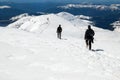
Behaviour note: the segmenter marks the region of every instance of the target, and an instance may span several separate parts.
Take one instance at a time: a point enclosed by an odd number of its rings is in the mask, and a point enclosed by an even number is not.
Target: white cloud
[[[0,9],[11,8],[10,6],[0,6]]]
[[[114,5],[116,4],[108,6],[104,5],[98,5],[86,4],[88,5],[84,4],[69,4],[64,6],[60,6],[58,7],[66,9],[73,8],[93,8],[103,10],[109,9],[114,10],[118,10],[119,9],[118,5],[119,7],[118,3],[117,5]]]

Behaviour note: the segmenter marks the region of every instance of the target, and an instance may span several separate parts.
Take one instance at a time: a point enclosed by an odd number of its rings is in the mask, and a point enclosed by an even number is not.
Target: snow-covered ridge
[[[119,5],[114,5],[116,4],[108,6],[104,5],[100,5],[86,4],[68,4],[64,6],[59,6],[59,8],[67,9],[74,8],[91,8],[103,10],[109,9],[112,10],[119,10],[119,6],[118,8]]]
[[[83,26],[83,27],[88,25],[92,23],[93,22],[88,21],[90,20],[84,20],[89,18],[88,17],[82,16],[75,16],[69,13],[65,12],[60,12],[62,13],[55,14],[51,14],[36,16],[30,16],[26,14],[21,15],[12,19],[12,20],[16,20],[17,18],[18,20],[15,22],[9,25],[8,26],[8,27],[12,27],[20,29],[27,31],[34,32],[40,32],[40,33],[44,31],[46,27],[47,28],[48,26],[48,28],[50,27],[56,29],[56,26],[57,28],[60,23],[63,27],[64,26],[67,25],[72,27],[79,26]],[[80,19],[80,18],[84,18],[85,19]],[[19,18],[21,19],[19,19],[18,18]]]
[[[88,20],[92,18],[92,17],[82,15],[78,15],[75,17],[82,19]]]
[[[75,19],[79,19],[88,20],[92,18],[89,16],[81,15],[77,15],[75,16],[67,12],[61,12],[57,14],[57,15],[65,18],[69,20],[69,22],[72,18],[72,20]],[[71,19],[70,20],[70,18],[71,18]]]
[[[114,30],[120,32],[120,20],[116,21],[110,25],[113,25]]]
[[[24,13],[24,14],[19,15],[11,18],[10,20],[15,21],[24,17],[29,16],[28,13]]]
[[[4,5],[6,6],[0,6],[0,9],[10,8],[12,7],[8,6]]]

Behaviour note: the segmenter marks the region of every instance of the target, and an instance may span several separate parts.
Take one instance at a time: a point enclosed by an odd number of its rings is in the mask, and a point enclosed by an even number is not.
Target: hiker
[[[88,28],[85,33],[85,37],[84,37],[86,42],[86,46],[90,48],[88,49],[91,50],[92,45],[90,44],[94,43],[93,39],[94,41],[94,37],[93,37],[95,34],[93,28],[92,30],[90,25],[88,25]]]
[[[57,36],[60,40],[61,38],[62,28],[60,24],[59,27],[57,29]]]

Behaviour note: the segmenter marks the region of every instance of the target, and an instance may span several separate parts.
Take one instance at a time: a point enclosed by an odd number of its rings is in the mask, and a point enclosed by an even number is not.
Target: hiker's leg
[[[91,44],[91,40],[89,40],[89,50],[91,50],[92,45]]]
[[[88,47],[88,40],[86,40],[86,47]]]
[[[59,38],[59,33],[57,33],[57,38]]]
[[[59,35],[61,40],[61,33]]]

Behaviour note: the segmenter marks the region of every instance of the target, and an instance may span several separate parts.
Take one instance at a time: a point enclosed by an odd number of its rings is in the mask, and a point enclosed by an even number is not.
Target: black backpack
[[[57,30],[58,33],[62,32],[62,28],[60,27],[58,27]]]
[[[93,39],[94,33],[95,32],[91,29],[88,29],[85,34],[85,39]]]

